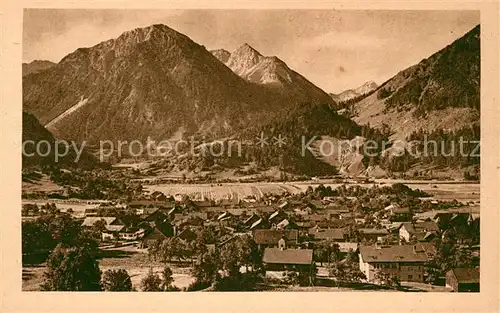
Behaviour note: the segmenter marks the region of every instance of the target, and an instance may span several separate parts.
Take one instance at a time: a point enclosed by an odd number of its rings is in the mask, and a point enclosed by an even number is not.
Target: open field
[[[35,204],[39,206],[49,203],[55,203],[57,208],[64,212],[71,208],[73,211],[73,217],[77,218],[84,217],[85,208],[86,209],[92,208],[96,208],[100,205],[97,203],[89,203],[83,200],[79,201],[72,201],[50,200],[30,200],[22,199],[22,205],[27,204]]]
[[[150,192],[159,191],[167,195],[175,196],[176,195],[188,195],[191,199],[198,200],[206,200],[210,199],[214,200],[231,199],[235,199],[239,200],[248,197],[260,198],[266,194],[272,194],[279,195],[287,192],[294,193],[302,192],[299,188],[285,184],[271,183],[226,183],[222,184],[170,184],[148,185],[144,188]]]
[[[140,291],[140,282],[147,274],[150,268],[161,276],[161,272],[166,264],[159,262],[150,260],[146,251],[131,246],[105,250],[105,257],[100,260],[100,267],[103,272],[109,269],[125,269],[131,277],[133,287]],[[174,281],[174,285],[180,288],[188,287],[195,279],[190,274],[190,267],[182,267],[175,264],[167,264],[172,269]]]
[[[51,193],[52,192],[56,192],[60,191],[64,189],[62,186],[58,185],[50,180],[50,177],[46,175],[43,175],[40,179],[36,180],[28,181],[23,181],[22,184],[22,191],[26,193],[43,192]]]
[[[162,263],[149,260],[147,253],[143,250],[138,249],[132,246],[113,249],[109,249],[103,250],[103,258],[99,260],[100,270],[104,272],[109,269],[125,269],[131,277],[133,287],[140,291],[140,282],[146,275],[150,268],[161,276],[161,272],[165,265]],[[40,291],[40,286],[43,282],[43,274],[46,269],[46,264],[44,263],[37,266],[29,267],[23,267],[22,276],[22,291]],[[182,289],[190,285],[195,280],[190,274],[190,268],[180,266],[176,264],[168,264],[173,272],[174,285]]]
[[[242,199],[249,196],[259,198],[266,194],[280,195],[286,192],[294,194],[306,191],[309,186],[314,188],[319,186],[320,182],[295,182],[293,183],[235,183],[213,184],[168,184],[148,185],[144,188],[150,192],[159,191],[167,195],[175,196],[176,194],[187,195],[193,199],[202,200],[210,199],[214,200],[229,199]],[[465,203],[471,201],[476,202],[480,200],[480,185],[476,183],[436,182],[402,181],[398,181],[406,184],[413,189],[420,189],[428,193],[433,195],[432,199],[443,200],[451,200],[455,199]],[[384,181],[372,183],[353,183],[366,187],[370,187],[377,183],[380,186],[391,184],[397,181]],[[341,186],[341,183],[332,183],[324,182],[323,185],[333,188]]]

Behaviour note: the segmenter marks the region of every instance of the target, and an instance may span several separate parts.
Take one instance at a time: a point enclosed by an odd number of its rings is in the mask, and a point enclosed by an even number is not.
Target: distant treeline
[[[439,167],[462,168],[472,166],[478,166],[480,163],[479,153],[480,153],[479,143],[480,137],[480,125],[475,124],[467,127],[448,132],[441,129],[429,132],[421,131],[414,131],[407,139],[409,143],[413,141],[414,145],[406,150],[401,155],[388,157],[379,161],[382,168],[387,169],[393,172],[406,172],[413,164],[422,163]],[[472,173],[464,174],[464,176],[469,175],[467,179],[472,179],[474,175]]]

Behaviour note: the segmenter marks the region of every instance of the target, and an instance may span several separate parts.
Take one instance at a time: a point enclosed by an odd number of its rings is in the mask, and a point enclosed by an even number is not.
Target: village
[[[86,233],[96,241],[101,251],[138,251],[142,261],[139,266],[146,268],[139,277],[131,277],[136,289],[148,291],[146,279],[158,280],[163,266],[168,266],[173,275],[168,290],[319,290],[323,289],[355,290],[443,291],[448,292],[479,291],[479,214],[468,205],[457,201],[442,201],[427,199],[430,195],[398,183],[392,185],[365,187],[354,185],[343,185],[334,189],[320,185],[298,194],[266,195],[258,198],[250,196],[242,199],[192,200],[186,195],[168,196],[158,191],[151,192],[145,191],[129,202],[107,201],[78,213],[69,208],[62,210],[53,205],[38,206],[30,203],[23,206],[23,265],[26,269],[23,273],[23,282],[29,283],[29,267],[31,256],[47,248],[27,233],[42,219],[47,224],[66,224],[54,220],[71,220],[79,230]],[[52,235],[52,248],[60,241],[66,231],[59,229]],[[112,269],[119,269],[121,260],[117,258]],[[176,277],[189,278],[178,284]]]

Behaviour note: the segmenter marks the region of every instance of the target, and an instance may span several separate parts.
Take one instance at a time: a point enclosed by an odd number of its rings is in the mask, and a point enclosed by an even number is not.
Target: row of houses
[[[425,263],[435,254],[435,248],[431,241],[442,234],[439,225],[458,222],[471,223],[478,219],[474,216],[459,212],[439,212],[425,219],[414,218],[410,210],[396,205],[391,205],[380,211],[368,214],[354,213],[350,210],[329,205],[327,201],[311,201],[307,203],[287,201],[273,204],[249,203],[237,204],[233,202],[221,203],[206,201],[180,205],[179,203],[147,200],[128,204],[128,208],[133,209],[140,218],[138,223],[130,227],[116,219],[106,218],[106,228],[103,232],[103,239],[141,240],[141,247],[146,248],[154,242],[175,236],[187,241],[196,240],[196,231],[204,226],[217,225],[226,229],[234,236],[240,233],[250,233],[262,253],[262,261],[268,270],[293,270],[310,273],[314,262],[314,253],[315,246],[324,242],[333,242],[339,245],[341,252],[357,252],[359,256],[359,270],[367,276],[367,281],[376,282],[380,273],[396,276],[402,281],[423,282],[425,274]],[[87,216],[84,223],[88,227],[100,217],[94,216]],[[458,283],[450,282],[450,286],[460,285],[460,270],[457,274],[451,275]],[[370,227],[365,226],[369,218],[374,221]],[[399,241],[387,243],[388,239],[394,237]],[[219,244],[225,242],[226,238],[219,238]]]

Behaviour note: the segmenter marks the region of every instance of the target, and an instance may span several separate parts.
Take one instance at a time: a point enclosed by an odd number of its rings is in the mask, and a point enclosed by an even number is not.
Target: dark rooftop
[[[279,240],[283,237],[285,237],[287,241],[297,241],[298,237],[298,230],[275,230],[263,229],[253,230],[253,235],[254,241],[258,244],[269,244],[273,245],[278,243]]]
[[[480,272],[479,268],[454,268],[452,270],[459,283],[479,283],[480,279]]]

